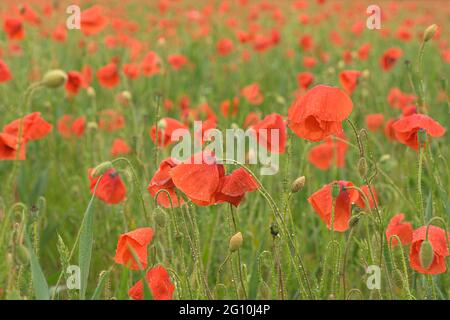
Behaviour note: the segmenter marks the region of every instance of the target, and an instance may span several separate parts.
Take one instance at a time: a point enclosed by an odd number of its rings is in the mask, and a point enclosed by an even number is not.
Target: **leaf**
[[[95,186],[94,191],[87,208],[86,209],[82,223],[80,232],[79,253],[80,280],[80,299],[83,300],[85,299],[86,292],[90,268],[90,264],[91,260],[93,243],[93,212],[92,210],[95,194],[101,178],[100,178]]]
[[[43,273],[41,267],[32,247],[27,230],[25,232],[25,242],[29,253],[31,269],[32,277],[32,282],[36,300],[50,300],[49,288],[47,282]]]

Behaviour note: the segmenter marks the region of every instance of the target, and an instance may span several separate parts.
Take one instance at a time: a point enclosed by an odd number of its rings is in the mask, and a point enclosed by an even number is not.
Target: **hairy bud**
[[[66,81],[68,77],[66,73],[62,70],[56,69],[55,70],[51,70],[49,71],[45,74],[44,75],[42,79],[42,85],[43,85],[49,88],[56,88],[62,86]]]
[[[241,246],[243,242],[242,232],[238,232],[230,238],[229,245],[229,250],[230,252],[234,252],[238,250]]]
[[[294,193],[295,193],[302,189],[305,185],[306,180],[305,176],[301,176],[294,180],[291,186],[291,192]]]

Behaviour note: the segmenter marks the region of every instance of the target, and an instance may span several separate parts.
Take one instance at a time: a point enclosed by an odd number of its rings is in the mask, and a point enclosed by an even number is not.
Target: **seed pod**
[[[56,69],[55,70],[51,70],[49,71],[43,76],[42,81],[42,85],[43,85],[49,88],[56,88],[63,85],[66,81],[68,77],[66,73],[62,70]]]
[[[294,180],[291,186],[291,192],[294,193],[295,193],[302,189],[305,185],[306,180],[305,176],[301,176]]]
[[[242,232],[238,232],[230,238],[229,245],[229,250],[230,252],[234,252],[238,250],[241,246],[243,242]]]
[[[23,245],[18,245],[16,248],[16,258],[19,264],[23,265],[28,264],[30,257],[28,249]]]
[[[154,215],[154,219],[156,223],[159,227],[164,228],[166,223],[166,214],[164,210],[160,207],[159,207],[155,209]]]
[[[107,161],[100,164],[96,167],[95,166],[93,173],[92,171],[92,176],[94,177],[98,177],[102,175],[108,170],[113,167],[112,162],[108,161]]]
[[[435,24],[433,24],[428,27],[427,28],[424,33],[423,40],[425,42],[427,42],[432,39],[435,34],[437,30],[437,25]]]
[[[420,262],[422,266],[424,269],[428,269],[431,265],[433,261],[434,257],[434,253],[432,245],[430,241],[426,240],[424,240],[421,245],[420,247],[419,256]]]
[[[272,222],[270,228],[271,235],[274,237],[278,236],[279,232],[279,228],[276,222]]]
[[[361,177],[365,177],[367,174],[367,162],[365,158],[363,157],[359,159],[358,164],[358,170],[359,174]]]

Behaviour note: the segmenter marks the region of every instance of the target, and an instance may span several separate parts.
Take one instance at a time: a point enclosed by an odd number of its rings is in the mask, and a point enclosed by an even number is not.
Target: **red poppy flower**
[[[215,195],[220,186],[220,180],[224,175],[224,165],[216,163],[216,158],[209,152],[206,151],[193,156],[187,161],[173,168],[170,172],[174,185],[191,199],[195,203],[199,205],[211,205],[215,203]]]
[[[360,60],[367,60],[369,53],[371,49],[371,44],[369,43],[364,43],[358,50],[358,56]]]
[[[152,228],[139,228],[137,229],[120,235],[118,242],[115,256],[114,261],[119,264],[125,265],[132,270],[139,270],[140,268],[145,269],[147,266],[147,261],[148,253],[147,248],[151,241],[153,237],[153,232]],[[139,261],[136,261],[136,257],[137,257]]]
[[[170,198],[165,192],[161,192],[158,196],[157,200],[158,204],[166,208],[170,208],[171,206],[170,200],[172,201],[172,206],[177,207],[184,202],[183,198],[178,201],[178,197],[175,191],[175,186],[173,182],[171,177],[170,172],[172,168],[176,167],[177,162],[174,158],[168,158],[163,160],[160,164],[159,168],[154,175],[148,187],[148,190],[152,197],[155,197],[158,191],[164,189],[170,194]]]
[[[123,71],[124,73],[128,78],[133,80],[134,79],[138,78],[138,77],[140,73],[140,66],[137,64],[124,64],[123,67]]]
[[[413,232],[413,227],[411,222],[404,222],[405,214],[399,213],[392,217],[386,229],[386,237],[388,241],[391,241],[393,247],[394,246],[398,245],[398,241],[396,237],[392,238],[395,234],[400,240],[402,245],[407,245],[412,242]]]
[[[395,132],[396,138],[399,142],[410,147],[415,150],[418,150],[418,130],[425,130],[428,135],[434,137],[440,137],[444,135],[447,130],[437,122],[430,117],[422,114],[414,114],[406,117],[403,117],[394,123],[392,127]]]
[[[376,131],[383,125],[384,121],[384,115],[380,113],[376,113],[378,114],[371,114],[367,115],[365,119],[366,125],[369,131],[375,132]]]
[[[241,95],[245,97],[248,102],[249,103],[253,105],[258,105],[262,103],[264,99],[260,91],[260,88],[258,84],[254,83],[244,87],[241,91]]]
[[[339,77],[340,83],[343,88],[347,93],[347,94],[351,95],[358,84],[359,78],[361,76],[361,72],[360,71],[352,70],[346,70],[339,73]]]
[[[102,31],[107,25],[108,21],[106,17],[102,13],[103,10],[101,6],[95,5],[87,9],[82,12],[80,17],[81,31],[86,35],[93,35],[98,33]]]
[[[426,234],[427,226],[423,226],[417,229],[413,232],[412,241],[410,249],[410,264],[411,268],[422,274],[438,274],[446,272],[446,264],[445,260],[448,255],[449,257],[449,251],[447,245],[447,239],[450,240],[450,233],[448,233],[444,230],[436,226],[430,225],[428,231],[428,239],[432,246],[433,250],[433,262],[426,270],[422,265],[420,261],[420,250],[422,243],[426,238]]]
[[[319,169],[324,170],[328,170],[332,165],[334,161],[337,167],[341,168],[345,166],[345,155],[348,148],[348,144],[341,140],[346,140],[346,138],[342,133],[339,140],[330,137],[326,138],[326,142],[321,144],[317,146],[312,147],[309,152],[308,157],[309,162]]]
[[[24,140],[20,145],[20,149],[19,156],[17,153],[19,146],[17,135],[12,135],[4,132],[0,132],[0,160],[25,160],[25,155],[26,141]]]
[[[378,204],[378,196],[376,191],[374,187],[371,188],[372,190],[373,195],[375,199],[375,202],[373,201],[371,194],[367,185],[365,185],[360,187],[361,191],[363,192],[369,203],[369,205],[371,209],[375,207],[375,203],[377,204]],[[366,209],[366,202],[365,202],[363,197],[361,195],[355,202],[356,205],[362,209]]]
[[[238,206],[245,196],[246,192],[251,192],[256,190],[260,187],[253,177],[245,168],[240,168],[233,171],[232,173],[221,178],[221,184],[219,189],[215,196],[216,203],[228,202],[236,207]]]
[[[86,86],[84,82],[83,76],[80,72],[76,71],[69,71],[67,74],[68,77],[65,86],[66,91],[70,94],[76,95],[81,87],[86,87]]]
[[[172,135],[174,131],[179,129],[188,130],[186,126],[180,122],[172,118],[167,117],[161,119],[158,123],[158,146],[165,147],[176,141],[172,141]],[[154,143],[156,142],[156,127],[154,124],[151,128],[149,133],[151,138]]]
[[[175,287],[171,281],[168,272],[161,266],[157,266],[147,271],[146,278],[153,297],[156,300],[172,300]],[[128,293],[131,298],[135,300],[144,300],[144,289],[142,279],[130,289]]]
[[[17,18],[5,18],[3,27],[6,34],[9,40],[21,40],[24,38],[25,34],[22,22],[22,20]]]
[[[127,144],[123,139],[118,138],[113,141],[113,142],[110,153],[112,155],[111,156],[115,157],[121,155],[125,155],[131,152],[130,148]]]
[[[72,116],[70,115],[64,115],[58,120],[57,127],[58,131],[63,138],[80,137],[84,134],[86,121],[84,116],[79,117],[74,120]]]
[[[144,75],[149,77],[154,75],[160,72],[161,63],[161,59],[159,57],[155,52],[151,51],[143,58],[143,59],[141,63],[141,69]]]
[[[52,125],[43,119],[40,112],[35,112],[25,116],[22,121],[22,137],[27,141],[38,140],[43,138],[50,133],[52,129]],[[17,136],[19,135],[21,119],[17,119],[4,127],[3,130],[5,133]]]
[[[414,105],[409,105],[411,106],[407,106],[403,109],[402,116],[407,116],[417,113],[417,107]]]
[[[338,88],[322,85],[318,85],[307,92],[304,96],[297,99],[289,109],[289,127],[293,130],[295,134],[302,138],[312,141],[320,141],[332,134],[339,134],[343,131],[341,122],[349,116],[353,108],[353,104],[351,100],[345,92]]]
[[[231,100],[233,101],[227,100],[223,101],[220,105],[220,109],[223,116],[227,118],[230,116],[232,116],[233,117],[237,115],[238,110],[239,98],[235,97]]]
[[[168,62],[172,67],[174,70],[178,70],[188,63],[188,59],[183,55],[177,54],[173,54],[175,55],[170,55],[168,58]]]
[[[27,4],[24,4],[20,6],[19,14],[24,20],[25,21],[36,25],[40,23],[40,19],[37,13],[33,10],[31,6]]]
[[[67,28],[66,26],[62,24],[63,25],[58,25],[54,30],[52,34],[52,39],[57,42],[65,42],[67,38]]]
[[[381,66],[384,71],[388,71],[394,66],[397,61],[397,60],[401,58],[403,54],[403,51],[399,48],[389,48],[389,49],[385,51],[380,60],[380,64]]]
[[[0,59],[0,83],[6,82],[12,79],[12,76],[10,70],[8,66],[4,61]]]
[[[101,181],[100,181],[96,190],[95,196],[106,203],[111,204],[116,204],[121,202],[125,200],[126,196],[126,188],[118,172],[112,168],[103,173],[102,177]],[[93,177],[92,174],[93,169],[89,169],[90,190],[93,195],[96,184],[100,177]]]
[[[306,56],[303,59],[303,64],[305,68],[313,68],[317,63],[316,59],[314,57]]]
[[[386,123],[384,129],[384,133],[386,137],[390,140],[396,140],[395,131],[393,128],[393,124],[398,120],[396,119],[391,119],[387,122]]]
[[[260,117],[259,113],[253,112],[249,112],[246,117],[244,122],[243,127],[246,128],[250,127],[254,125],[260,121]]]
[[[399,88],[393,87],[389,92],[387,99],[390,106],[395,108],[402,109],[402,110],[407,106],[413,104],[416,98],[415,95],[402,92]]]
[[[308,72],[302,72],[298,74],[297,75],[297,79],[298,85],[301,89],[306,90],[307,90],[314,80],[314,76],[312,73]]]
[[[109,63],[109,64],[99,69],[96,74],[99,82],[103,87],[108,88],[112,88],[118,85],[120,81],[120,77],[118,71],[117,65],[114,63]]]
[[[313,48],[314,44],[312,36],[307,34],[307,35],[302,36],[299,41],[299,45],[302,49],[304,51],[309,51]]]
[[[100,129],[111,133],[112,132],[122,129],[125,127],[125,119],[123,115],[116,111],[111,109],[105,109],[100,113],[99,126]]]
[[[222,39],[217,43],[217,47],[216,47],[219,54],[223,56],[227,55],[231,53],[233,49],[233,43],[230,39],[226,38],[224,39]]]
[[[272,113],[264,118],[263,120],[256,124],[252,127],[256,134],[256,137],[259,144],[271,152],[278,153],[285,153],[286,135],[286,130],[285,123],[281,115],[276,113]],[[274,134],[278,133],[278,139],[272,142],[272,131]]]
[[[349,227],[349,221],[351,217],[351,204],[357,200],[359,196],[358,193],[355,189],[345,189],[354,185],[350,182],[346,181],[337,181],[340,187],[340,192],[335,201],[334,212],[334,230],[340,232],[346,231]],[[329,230],[331,230],[333,200],[332,193],[333,183],[330,183],[317,191],[307,199],[308,201],[319,216],[326,224]]]

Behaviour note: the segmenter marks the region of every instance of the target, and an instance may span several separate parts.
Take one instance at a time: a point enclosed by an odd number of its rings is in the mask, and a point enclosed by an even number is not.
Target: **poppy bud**
[[[272,222],[270,228],[271,235],[274,237],[278,236],[279,232],[279,228],[276,222]]]
[[[154,218],[156,223],[159,227],[164,228],[166,221],[166,214],[164,210],[160,207],[157,207],[154,213]]]
[[[342,60],[340,60],[337,65],[337,66],[339,69],[343,69],[345,66],[345,62]]]
[[[365,177],[367,174],[367,162],[365,158],[363,157],[359,159],[358,164],[358,171],[361,177]]]
[[[66,73],[62,70],[58,69],[54,69],[56,70],[50,70],[43,76],[41,84],[49,88],[56,88],[63,85],[66,81],[68,77]]]
[[[434,257],[434,254],[432,245],[430,241],[426,240],[424,240],[421,245],[420,247],[419,256],[420,262],[422,266],[424,269],[428,269],[431,265],[433,261]]]
[[[112,163],[109,161],[107,161],[100,164],[96,167],[94,169],[92,173],[92,175],[94,178],[102,175],[108,170],[113,167]]]
[[[291,186],[291,192],[294,193],[295,193],[302,189],[305,185],[306,180],[305,176],[301,176],[294,180]]]
[[[241,246],[243,242],[243,238],[241,232],[239,232],[232,236],[229,242],[229,250],[230,252],[234,252],[238,250]]]
[[[339,196],[340,192],[340,185],[338,183],[334,183],[332,186],[332,194],[333,198],[337,198]]]
[[[95,89],[91,87],[88,87],[86,91],[88,96],[92,98],[94,98],[96,95]]]
[[[23,245],[18,245],[16,248],[16,258],[19,263],[23,265],[24,265],[28,263],[30,258],[28,249]]]
[[[87,128],[91,130],[96,130],[98,128],[98,124],[95,122],[92,121],[87,123]]]
[[[280,95],[276,95],[276,99],[277,103],[281,104],[282,105],[286,104],[286,100]]]
[[[421,129],[419,129],[417,135],[418,142],[419,146],[420,147],[424,146],[425,143],[427,138],[427,134],[425,130]]]
[[[122,93],[122,97],[126,100],[131,101],[132,99],[132,94],[128,91],[123,91]]]
[[[435,24],[433,24],[428,27],[427,28],[424,33],[423,40],[425,42],[427,42],[432,39],[435,34],[437,30],[437,25]]]
[[[365,68],[362,72],[362,77],[365,79],[369,78],[370,74],[370,70],[366,69]]]
[[[162,130],[166,129],[167,125],[167,123],[165,119],[162,119],[158,121],[158,128]]]

